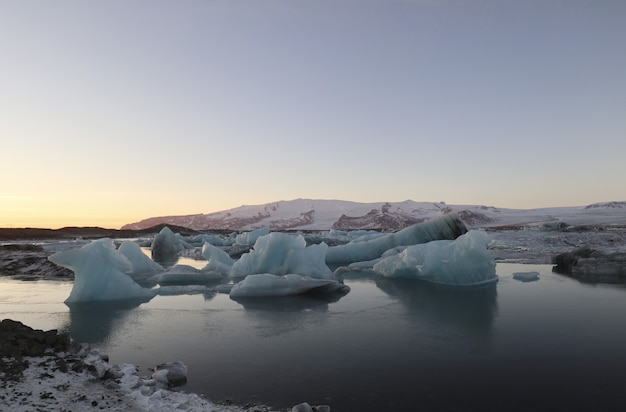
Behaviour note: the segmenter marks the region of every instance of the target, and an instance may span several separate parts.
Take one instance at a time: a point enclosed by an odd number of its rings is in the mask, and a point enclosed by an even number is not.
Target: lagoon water
[[[159,296],[135,308],[114,308],[89,307],[71,311],[62,302],[70,294],[71,282],[24,282],[0,277],[0,317],[16,319],[38,329],[67,329],[75,340],[90,343],[109,355],[112,363],[128,362],[138,364],[146,375],[159,363],[180,360],[189,366],[189,382],[180,390],[204,393],[210,400],[265,404],[282,409],[298,403],[327,404],[335,411],[442,410],[623,410],[626,380],[626,288],[621,285],[586,284],[551,272],[551,265],[497,264],[498,283],[486,288],[460,288],[438,287],[420,282],[392,280],[351,273],[344,281],[353,290],[335,303],[300,297],[269,302],[262,300],[235,302],[227,295],[210,292],[188,295]],[[525,283],[512,278],[513,272],[539,271],[539,280]]]

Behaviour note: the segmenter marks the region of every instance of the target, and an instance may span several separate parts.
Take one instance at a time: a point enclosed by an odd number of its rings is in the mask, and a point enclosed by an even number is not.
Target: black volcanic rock
[[[553,263],[557,265],[553,269],[554,272],[568,275],[583,281],[591,282],[612,283],[626,283],[626,253],[612,253],[608,254],[586,247],[577,249],[572,252],[563,253],[558,255],[553,258]]]
[[[12,276],[24,280],[34,280],[42,278],[57,279],[74,279],[74,273],[68,269],[56,265],[48,260],[49,253],[45,251],[41,245],[23,244],[12,244],[0,245],[0,276]]]
[[[57,330],[44,331],[31,328],[20,322],[9,319],[5,319],[0,322],[0,374],[5,381],[12,380],[19,380],[24,369],[28,367],[28,362],[22,359],[25,357],[40,357],[47,353],[52,353],[67,352],[72,346],[70,338],[68,334],[64,333],[59,334]]]

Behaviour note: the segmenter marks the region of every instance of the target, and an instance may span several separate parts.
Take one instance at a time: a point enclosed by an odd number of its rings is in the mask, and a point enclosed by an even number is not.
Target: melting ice
[[[391,277],[407,277],[452,285],[469,285],[497,281],[494,262],[485,249],[489,240],[485,232],[469,231],[455,213],[430,221],[414,225],[392,234],[370,234],[352,239],[344,245],[330,247],[324,242],[308,245],[304,235],[279,232],[268,233],[266,227],[244,235],[227,235],[221,242],[213,238],[184,239],[165,227],[152,241],[152,259],[145,255],[135,243],[125,240],[118,250],[111,239],[96,240],[77,250],[57,252],[48,259],[75,272],[75,283],[66,303],[132,299],[149,299],[158,294],[158,289],[148,289],[153,285],[213,285],[213,290],[229,292],[232,298],[283,296],[310,293],[346,294],[349,290],[329,267],[330,263],[343,262],[358,270],[369,269],[371,273]],[[182,250],[191,246],[198,240],[203,241],[201,253],[207,264],[201,269],[185,265],[174,265]],[[236,260],[228,254],[229,247],[235,248],[254,240],[254,246]],[[159,260],[173,266],[166,270],[154,261]],[[331,240],[334,233],[328,232],[324,237]]]

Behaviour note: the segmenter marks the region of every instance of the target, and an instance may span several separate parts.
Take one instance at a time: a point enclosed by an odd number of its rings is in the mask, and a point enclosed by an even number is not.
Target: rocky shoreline
[[[158,365],[149,377],[140,377],[136,366],[129,364],[111,365],[107,356],[99,353],[88,345],[73,342],[68,334],[53,330],[44,331],[31,328],[18,321],[3,319],[0,323],[0,410],[10,410],[15,412],[48,411],[62,412],[104,410],[117,412],[164,411],[177,410],[191,412],[211,411],[216,412],[268,412],[276,409],[262,405],[244,405],[216,404],[201,396],[189,393],[173,391],[169,389],[185,382],[187,367],[179,362]],[[330,407],[326,405],[312,406],[306,402],[292,407],[291,412],[330,412]]]

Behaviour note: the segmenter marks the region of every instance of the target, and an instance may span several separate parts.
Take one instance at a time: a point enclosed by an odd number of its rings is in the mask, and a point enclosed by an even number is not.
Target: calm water
[[[180,360],[189,365],[189,382],[182,390],[204,393],[213,401],[257,402],[285,408],[301,402],[330,404],[333,411],[430,410],[622,410],[626,402],[626,291],[622,286],[584,284],[551,272],[551,265],[498,264],[499,283],[488,288],[472,289],[441,288],[419,282],[397,281],[352,275],[344,280],[353,290],[336,303],[303,298],[283,299],[271,304],[263,301],[235,302],[226,295],[211,293],[158,297],[135,308],[104,309],[91,307],[71,311],[61,302],[68,296],[72,284],[59,282],[21,282],[0,278],[0,317],[14,318],[40,329],[60,328],[69,330],[76,340],[90,342],[110,355],[112,362],[138,363],[144,371],[161,362]],[[513,272],[540,271],[540,280],[526,283],[512,279]]]

